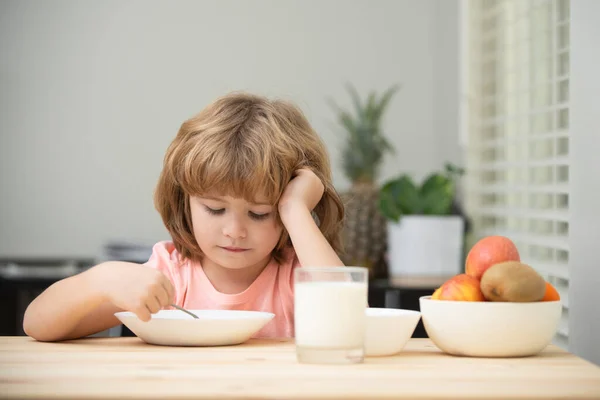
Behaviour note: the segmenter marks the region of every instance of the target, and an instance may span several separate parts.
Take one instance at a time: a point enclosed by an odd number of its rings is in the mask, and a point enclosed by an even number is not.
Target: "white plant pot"
[[[398,223],[388,221],[388,265],[390,277],[423,276],[451,276],[461,273],[462,269],[463,232],[464,222],[461,216],[402,216]]]

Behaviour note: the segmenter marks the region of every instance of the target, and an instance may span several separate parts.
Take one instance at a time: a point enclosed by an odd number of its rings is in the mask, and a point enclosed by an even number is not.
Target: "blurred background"
[[[515,241],[523,259],[559,289],[564,313],[555,343],[600,364],[600,350],[591,340],[600,336],[600,315],[594,306],[600,278],[594,239],[598,234],[599,181],[594,163],[600,144],[596,123],[600,82],[596,38],[600,2],[589,0],[517,0],[175,1],[0,0],[0,250],[2,310],[2,334],[21,334],[20,317],[29,300],[51,283],[108,258],[145,262],[155,241],[170,239],[151,200],[165,151],[182,122],[228,91],[246,91],[291,100],[301,107],[330,150],[335,185],[347,203],[346,243],[350,245],[345,261],[370,267],[373,295],[379,289],[383,306],[413,308],[417,297],[430,292],[448,277],[463,271],[465,253],[480,237],[503,234]],[[399,232],[395,218],[403,194],[429,179],[438,183],[430,186],[430,204],[401,212],[414,217],[416,227]]]

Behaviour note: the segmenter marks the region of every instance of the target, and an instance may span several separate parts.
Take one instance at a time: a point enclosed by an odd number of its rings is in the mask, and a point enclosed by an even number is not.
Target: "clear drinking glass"
[[[295,336],[297,360],[302,363],[333,364],[342,364],[361,363],[364,359],[364,344],[366,325],[366,311],[368,300],[368,269],[361,267],[300,267],[295,270],[294,290],[295,294]]]

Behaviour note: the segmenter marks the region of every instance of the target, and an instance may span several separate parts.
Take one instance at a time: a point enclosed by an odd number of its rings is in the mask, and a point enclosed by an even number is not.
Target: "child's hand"
[[[320,179],[316,176],[312,170],[305,168],[295,171],[295,177],[289,182],[284,191],[279,202],[279,209],[280,213],[288,209],[298,206],[305,206],[310,212],[317,205],[324,193],[324,186]]]
[[[102,265],[98,277],[101,281],[103,291],[108,300],[118,308],[135,313],[143,321],[149,321],[152,314],[171,304],[175,291],[169,279],[160,271],[140,265],[131,263],[109,263]]]

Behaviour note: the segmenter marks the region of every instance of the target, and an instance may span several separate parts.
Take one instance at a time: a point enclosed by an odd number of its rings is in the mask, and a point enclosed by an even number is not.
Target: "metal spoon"
[[[188,314],[194,318],[197,319],[199,319],[199,317],[193,313],[185,309],[174,304],[171,304],[171,306],[179,310]]]

